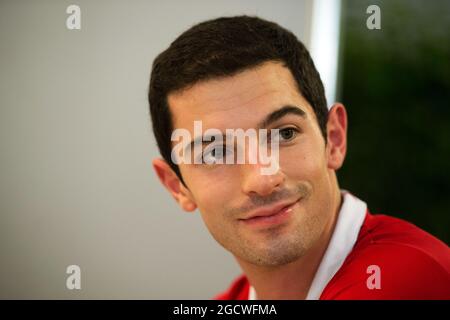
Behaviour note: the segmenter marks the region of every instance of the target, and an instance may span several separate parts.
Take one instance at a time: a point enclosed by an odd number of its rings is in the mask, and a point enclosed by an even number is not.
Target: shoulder
[[[322,294],[321,299],[450,299],[450,249],[446,244],[414,225],[403,220],[385,215],[367,215],[354,247],[342,266],[329,283]]]
[[[249,283],[245,275],[241,275],[233,281],[229,288],[225,291],[217,295],[212,299],[216,300],[248,300],[249,287]]]

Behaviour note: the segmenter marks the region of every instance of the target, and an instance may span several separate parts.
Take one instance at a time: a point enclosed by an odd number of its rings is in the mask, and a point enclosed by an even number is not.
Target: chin
[[[256,246],[244,248],[240,250],[242,259],[255,265],[270,267],[282,266],[293,262],[299,259],[305,254],[307,250],[304,244],[300,241],[293,242],[288,240],[280,241],[276,243],[268,244],[264,247],[255,248]]]

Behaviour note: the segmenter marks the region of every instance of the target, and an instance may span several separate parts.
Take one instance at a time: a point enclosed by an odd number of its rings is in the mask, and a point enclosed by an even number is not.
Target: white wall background
[[[155,56],[192,24],[219,16],[241,14],[257,15],[277,22],[295,33],[309,46],[312,5],[312,1],[206,1],[11,1],[0,1],[0,298],[46,299],[50,298],[117,299],[188,299],[209,298],[228,287],[231,280],[241,272],[233,258],[211,238],[198,213],[183,213],[161,186],[151,168],[151,161],[158,153],[151,131],[146,97],[151,64]],[[66,7],[75,3],[81,7],[82,30],[77,31],[66,30]],[[66,290],[66,267],[71,264],[80,265],[82,273],[82,290]]]

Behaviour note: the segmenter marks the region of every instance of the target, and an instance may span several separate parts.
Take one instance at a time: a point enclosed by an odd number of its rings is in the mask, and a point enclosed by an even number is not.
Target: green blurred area
[[[341,187],[350,191],[367,202],[371,212],[388,214],[408,220],[449,244],[450,240],[450,41],[450,1],[420,1],[406,0],[376,1],[343,1],[342,6],[339,94],[337,98],[347,106],[349,118],[348,151],[345,164],[338,174]],[[377,4],[381,10],[381,30],[369,30],[365,24],[369,16],[366,12],[367,6]]]

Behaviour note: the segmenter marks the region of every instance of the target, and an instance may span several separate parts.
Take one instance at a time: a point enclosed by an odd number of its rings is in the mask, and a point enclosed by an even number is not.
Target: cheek
[[[197,167],[190,170],[186,170],[184,176],[195,202],[205,221],[212,221],[220,218],[223,211],[227,204],[232,203],[234,191],[236,189],[231,182],[230,175],[225,175],[225,172],[214,171],[206,169],[202,169]]]
[[[233,196],[220,184],[216,181],[202,187],[202,190],[198,190],[197,205],[203,222],[215,240],[222,244],[227,243],[233,228],[231,225],[232,221],[230,216],[226,213],[226,208],[228,208],[230,203],[233,203]]]
[[[282,171],[291,179],[306,180],[312,183],[323,178],[327,171],[325,152],[321,145],[310,143],[303,143],[298,145],[286,148],[284,150],[280,150],[280,166]]]

